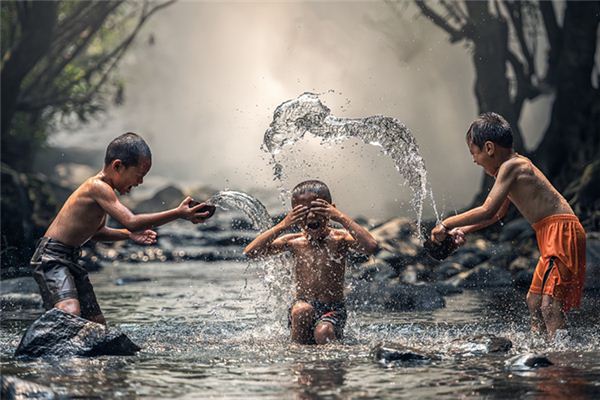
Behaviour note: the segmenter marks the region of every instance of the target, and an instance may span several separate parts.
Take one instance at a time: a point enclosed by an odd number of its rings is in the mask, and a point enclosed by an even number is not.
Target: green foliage
[[[28,169],[23,161],[31,156],[15,158],[18,153],[34,152],[43,144],[59,122],[64,121],[84,123],[96,114],[105,110],[109,100],[118,92],[122,96],[123,86],[116,75],[116,66],[133,41],[142,26],[154,12],[172,3],[172,0],[161,3],[155,2],[123,2],[119,1],[85,2],[62,1],[55,7],[49,7],[42,1],[1,2],[2,84],[12,79],[6,71],[20,79],[18,87],[9,93],[3,93],[2,100],[7,104],[13,101],[14,108],[3,105],[2,160],[19,170]],[[23,39],[34,33],[40,34],[40,29],[45,29],[41,34],[43,38],[51,37],[51,46],[41,49]],[[34,10],[38,19],[45,16],[47,22],[43,27],[33,20]],[[11,68],[4,68],[12,61]],[[27,57],[29,62],[22,62]]]

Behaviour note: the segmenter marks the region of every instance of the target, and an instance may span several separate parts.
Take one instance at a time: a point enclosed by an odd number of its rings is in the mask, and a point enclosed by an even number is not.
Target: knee
[[[310,304],[306,303],[299,303],[294,305],[292,309],[291,314],[292,320],[298,322],[302,321],[303,322],[307,320],[311,319],[314,314],[314,309]]]
[[[314,337],[317,344],[325,344],[331,341],[336,339],[335,331],[333,326],[331,323],[323,322],[317,325],[314,332]]]
[[[98,323],[107,326],[105,318],[102,313],[88,318],[90,321]]]
[[[74,315],[79,316],[81,315],[80,305],[78,300],[74,299],[68,299],[59,302],[55,304],[55,308],[57,308],[63,311]]]

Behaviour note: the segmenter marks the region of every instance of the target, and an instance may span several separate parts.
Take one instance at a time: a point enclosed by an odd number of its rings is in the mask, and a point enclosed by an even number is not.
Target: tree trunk
[[[508,25],[504,19],[489,12],[489,2],[468,1],[465,2],[473,32],[473,64],[475,68],[475,91],[479,113],[495,112],[507,119],[513,129],[514,143],[515,149],[520,152],[524,152],[522,136],[518,124],[518,116],[512,104],[509,89],[509,81],[507,77],[508,43]],[[479,193],[474,197],[473,204],[478,205],[483,202],[493,183],[492,178],[484,174],[482,180]]]
[[[577,178],[588,164],[600,158],[600,97],[599,90],[593,87],[591,77],[594,68],[598,26],[600,22],[600,2],[567,2],[562,31],[562,45],[557,67],[556,96],[552,109],[550,123],[540,144],[533,154],[536,163],[559,190],[565,189],[573,180]]]
[[[6,60],[1,72],[1,84],[2,88],[1,99],[1,108],[2,112],[1,125],[3,145],[5,145],[5,136],[9,135],[12,122],[18,100],[22,82],[25,77],[42,57],[46,54],[51,45],[54,28],[56,24],[59,3],[55,1],[33,1],[16,4],[20,9],[19,17],[22,21],[22,35],[19,42],[11,51],[10,57]]]

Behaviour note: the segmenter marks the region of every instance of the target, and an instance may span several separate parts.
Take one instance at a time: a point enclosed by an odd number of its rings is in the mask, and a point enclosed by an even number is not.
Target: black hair
[[[136,166],[139,164],[140,160],[145,159],[151,160],[152,155],[149,147],[142,137],[132,132],[128,132],[123,134],[111,141],[107,148],[104,162],[106,166],[116,159],[122,160],[121,161],[125,167]]]
[[[318,196],[318,198],[322,199],[330,203],[332,202],[332,198],[329,189],[326,184],[318,180],[308,180],[302,182],[295,186],[292,192],[292,202],[298,196],[302,194],[308,193],[312,193]]]
[[[466,137],[467,141],[473,143],[481,149],[486,141],[490,141],[503,147],[508,148],[512,148],[513,144],[513,136],[511,126],[503,117],[496,113],[490,112],[482,114],[472,123],[467,132]]]

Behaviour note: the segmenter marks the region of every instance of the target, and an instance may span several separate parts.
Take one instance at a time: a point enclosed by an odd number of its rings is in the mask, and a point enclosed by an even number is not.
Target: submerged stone
[[[548,367],[554,364],[544,355],[531,353],[526,354],[518,355],[509,359],[505,363],[508,369],[517,371],[522,370],[529,370],[539,368]]]
[[[382,345],[377,345],[372,351],[373,357],[375,361],[386,366],[394,365],[419,364],[428,363],[432,361],[434,357],[420,353],[415,350],[407,348],[398,348],[386,347]]]
[[[25,333],[15,353],[15,357],[22,358],[33,358],[49,356],[85,356],[89,357],[103,355],[133,355],[142,348],[135,344],[123,333],[113,328],[109,329],[105,326],[65,312],[55,308],[48,311],[31,324]]]
[[[151,279],[147,277],[134,276],[131,276],[127,277],[122,277],[115,280],[115,285],[120,286],[130,284],[132,283],[147,282],[151,281]]]
[[[51,388],[12,376],[0,375],[1,387],[0,398],[7,400],[36,399],[51,400],[59,398],[57,395]]]
[[[509,339],[488,334],[481,335],[478,335],[464,339],[455,339],[452,344],[452,349],[456,352],[474,354],[505,353],[510,350],[513,345]]]

